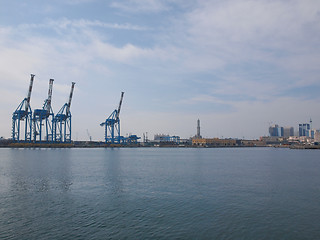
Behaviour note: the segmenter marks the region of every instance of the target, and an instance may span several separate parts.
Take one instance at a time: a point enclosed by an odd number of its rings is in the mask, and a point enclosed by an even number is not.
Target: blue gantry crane
[[[73,93],[75,82],[72,82],[71,89],[68,102],[64,104],[57,114],[55,115],[53,119],[54,135],[54,141],[57,142],[63,142],[70,143],[71,141],[71,114],[70,109]]]
[[[142,139],[136,135],[130,135],[126,138],[125,139],[125,143],[128,144],[137,144],[139,139]]]
[[[105,121],[100,124],[100,126],[105,126],[105,142],[114,144],[116,143],[118,144],[122,142],[123,141],[121,136],[120,133],[120,119],[119,117],[122,103],[124,92],[121,92],[121,95],[120,102],[117,110],[116,108]],[[116,133],[116,137],[115,135]]]
[[[13,141],[20,141],[20,135],[23,130],[24,130],[24,141],[31,141],[32,133],[32,111],[30,105],[30,101],[32,89],[35,74],[31,74],[31,76],[29,88],[27,97],[23,99],[23,101],[19,104],[17,108],[14,112],[12,118],[12,137]],[[25,121],[24,129],[23,129],[21,121]]]
[[[53,140],[53,120],[54,116],[51,104],[52,95],[53,79],[50,79],[49,82],[48,98],[45,100],[42,109],[35,109],[33,113],[33,120],[32,118],[33,124],[33,139],[36,143],[36,141],[42,142],[44,140],[48,142]],[[43,133],[47,134],[43,138]]]

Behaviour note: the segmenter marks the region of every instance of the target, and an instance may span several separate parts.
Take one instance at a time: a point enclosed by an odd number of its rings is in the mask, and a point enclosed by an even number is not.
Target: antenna
[[[86,132],[87,130],[87,134],[91,143],[92,139],[92,138],[87,128]]]

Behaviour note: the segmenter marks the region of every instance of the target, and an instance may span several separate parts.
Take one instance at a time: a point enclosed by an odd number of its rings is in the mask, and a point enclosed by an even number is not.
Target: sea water
[[[0,149],[0,239],[231,239],[320,239],[320,150],[296,150],[273,148],[134,148],[79,149]]]

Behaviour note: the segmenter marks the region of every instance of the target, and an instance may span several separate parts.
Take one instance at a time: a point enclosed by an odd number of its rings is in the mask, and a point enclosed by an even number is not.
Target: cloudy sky
[[[67,100],[72,80],[77,83],[71,108],[73,119],[73,140],[88,140],[87,129],[94,140],[104,140],[104,130],[100,125],[118,105],[121,91],[125,92],[121,114],[121,129],[124,136],[131,133],[141,136],[146,131],[150,139],[157,133],[176,135],[186,138],[195,135],[197,118],[201,119],[201,134],[205,137],[221,137],[256,138],[268,134],[268,125],[277,123],[282,126],[293,126],[297,130],[298,123],[307,122],[312,118],[314,128],[320,129],[320,1],[316,0],[125,0],[54,0],[50,1],[36,0],[23,1],[15,0],[0,0],[0,136],[11,137],[11,118],[14,110],[27,94],[31,73],[35,74],[31,103],[32,109],[41,108],[47,95],[49,78],[54,78],[52,106],[56,113]]]

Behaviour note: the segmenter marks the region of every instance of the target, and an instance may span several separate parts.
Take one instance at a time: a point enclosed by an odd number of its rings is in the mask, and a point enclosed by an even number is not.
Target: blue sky
[[[11,114],[26,95],[31,73],[36,74],[31,100],[31,108],[40,108],[47,94],[49,78],[54,78],[52,105],[56,113],[67,100],[72,80],[77,83],[71,108],[73,119],[73,140],[88,140],[87,128],[94,140],[103,140],[104,130],[99,125],[118,105],[121,91],[125,92],[121,115],[122,135],[135,134],[140,136],[147,131],[150,139],[157,133],[176,135],[186,138],[195,135],[197,118],[201,119],[201,132],[204,137],[221,137],[256,138],[268,134],[268,127],[271,123],[298,128],[298,123],[305,122],[312,118],[314,128],[320,128],[319,94],[320,90],[320,2],[316,0],[295,1],[245,0],[206,1],[198,0],[126,0],[122,1],[82,0],[25,1],[11,0],[0,0],[0,100],[0,136],[11,137]]]

